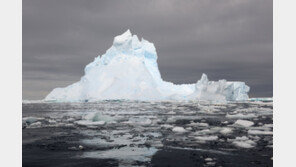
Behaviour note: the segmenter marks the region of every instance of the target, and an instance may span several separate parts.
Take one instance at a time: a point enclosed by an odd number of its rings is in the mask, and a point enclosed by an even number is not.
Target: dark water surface
[[[272,166],[273,148],[273,102],[254,102],[219,104],[211,104],[203,102],[143,102],[121,101],[103,101],[92,103],[31,103],[27,102],[23,103],[23,128],[22,132],[23,144],[23,167],[46,166],[63,167],[68,166],[81,167],[94,166],[228,166]]]

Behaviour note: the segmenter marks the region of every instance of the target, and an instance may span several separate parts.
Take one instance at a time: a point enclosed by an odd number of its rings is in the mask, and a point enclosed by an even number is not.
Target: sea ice
[[[203,160],[208,161],[213,161],[213,159],[211,158],[206,158]]]
[[[35,123],[30,124],[28,128],[37,128],[41,127],[42,123],[39,121],[37,122],[33,122]]]
[[[103,121],[96,121],[94,122],[86,120],[82,120],[74,122],[78,125],[87,126],[92,126],[90,127],[95,126],[100,126],[105,124],[107,122]]]
[[[44,118],[30,117],[26,117],[22,118],[22,121],[28,124],[30,124],[34,123],[38,121],[44,120]]]
[[[182,127],[175,127],[171,130],[174,132],[181,133],[183,133],[187,131]]]
[[[248,100],[253,101],[257,101],[268,102],[272,102],[273,101],[273,97],[263,97],[261,98],[251,98]]]
[[[273,132],[271,131],[255,130],[252,129],[248,130],[248,134],[255,135],[273,135]]]
[[[218,136],[196,136],[195,139],[203,141],[213,141],[218,139]]]
[[[129,118],[129,120],[122,123],[128,124],[132,124],[145,125],[150,125],[152,123],[151,119],[143,117],[133,117]]]
[[[163,125],[160,126],[168,129],[173,128],[173,126],[168,124],[165,124]]]
[[[107,159],[111,159],[109,158],[120,160],[119,164],[120,163],[124,163],[125,165],[123,166],[132,166],[132,165],[128,163],[132,163],[134,161],[138,161],[143,162],[150,161],[152,156],[157,152],[157,149],[153,147],[148,148],[144,147],[140,148],[141,147],[121,147],[123,148],[106,150],[101,151],[97,151],[85,152],[83,155],[83,157],[94,158]],[[121,166],[123,165],[118,165]]]
[[[226,117],[228,118],[232,118],[230,119],[235,118],[243,118],[247,119],[248,118],[252,118],[256,117],[256,115],[251,113],[250,114],[246,114],[238,113],[239,114],[234,114],[230,115],[232,114],[227,114]]]
[[[245,127],[249,127],[253,125],[254,125],[254,123],[250,121],[244,120],[238,120],[233,124],[235,125]]]
[[[232,129],[228,128],[224,128],[220,130],[220,134],[221,133],[225,135],[226,134],[232,133]]]
[[[132,35],[128,29],[124,34],[114,37],[113,45],[108,49],[104,55],[96,57],[93,62],[87,65],[84,70],[85,73],[81,80],[64,88],[56,88],[46,96],[45,101],[67,102],[84,101],[113,100],[117,99],[134,100],[143,100],[147,101],[160,100],[199,100],[223,102],[227,101],[248,100],[248,95],[249,87],[243,82],[227,82],[226,80],[210,81],[204,73],[200,80],[195,84],[184,84],[178,85],[168,82],[162,80],[158,67],[156,50],[153,43],[151,43],[144,39],[139,40],[136,35]]]
[[[232,141],[232,144],[238,147],[245,148],[251,148],[255,146],[256,144],[257,143],[251,140],[247,137],[245,136],[241,136],[243,137],[237,137],[234,139],[229,139],[229,141]]]

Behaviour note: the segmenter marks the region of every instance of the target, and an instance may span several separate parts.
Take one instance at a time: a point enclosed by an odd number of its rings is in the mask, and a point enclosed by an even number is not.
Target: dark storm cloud
[[[174,0],[107,0],[103,1],[91,0],[23,0],[23,99],[41,99],[55,87],[63,87],[79,80],[82,75],[85,65],[92,61],[97,55],[102,55],[112,45],[113,37],[122,33],[129,28],[135,34],[146,39],[155,44],[159,58],[158,60],[160,71],[164,80],[172,81],[176,83],[195,83],[203,73],[207,73],[211,80],[223,79],[245,81],[251,88],[250,96],[272,96],[272,58],[273,32],[272,23],[272,0],[218,0],[184,0],[180,1]]]

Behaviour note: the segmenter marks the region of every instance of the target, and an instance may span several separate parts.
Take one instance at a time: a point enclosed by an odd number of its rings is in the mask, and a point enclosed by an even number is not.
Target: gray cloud
[[[250,96],[272,96],[273,78],[273,29],[272,0],[250,0],[246,1],[240,0],[185,0],[181,1],[175,0],[107,0],[103,1],[91,0],[23,0],[23,99],[43,99],[54,87],[63,87],[79,80],[82,75],[85,65],[92,61],[97,55],[102,55],[112,45],[113,37],[122,33],[129,28],[133,33],[154,43],[159,57],[158,62],[163,79],[177,83],[195,83],[200,77],[202,73],[206,73],[211,80],[223,79],[245,81],[251,88]]]

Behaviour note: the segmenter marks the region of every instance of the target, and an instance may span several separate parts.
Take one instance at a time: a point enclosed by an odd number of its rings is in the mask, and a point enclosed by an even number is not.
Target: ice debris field
[[[210,81],[204,73],[199,81],[195,84],[182,84],[178,85],[162,80],[158,67],[156,50],[153,43],[151,43],[144,39],[139,40],[137,35],[132,35],[128,29],[124,34],[114,37],[113,45],[108,49],[104,55],[96,57],[93,61],[84,68],[85,75],[77,82],[64,88],[56,88],[46,96],[45,101],[66,102],[73,102],[107,100],[119,100],[117,99],[150,101],[159,100],[200,100],[224,102],[227,101],[237,101],[248,100],[249,87],[243,82],[227,82],[226,80]]]
[[[30,166],[34,165],[41,166],[49,162],[54,166],[62,165],[73,166],[77,163],[86,166],[91,162],[98,166],[220,166],[272,166],[273,148],[273,102],[232,102],[221,104],[214,104],[206,102],[153,102],[112,100],[105,101],[82,103],[23,103],[23,160],[25,165]]]

